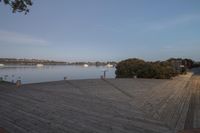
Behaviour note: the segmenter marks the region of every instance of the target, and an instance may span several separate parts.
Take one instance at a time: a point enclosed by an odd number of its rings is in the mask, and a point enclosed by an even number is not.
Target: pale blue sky
[[[102,61],[113,60],[117,61],[128,58],[141,58],[147,60],[163,60],[172,57],[178,57],[191,58],[195,60],[200,60],[200,0],[57,0],[33,0],[34,4],[30,9],[30,13],[27,15],[20,13],[12,14],[10,7],[4,5],[0,2],[0,57],[29,58],[49,59],[71,61]]]

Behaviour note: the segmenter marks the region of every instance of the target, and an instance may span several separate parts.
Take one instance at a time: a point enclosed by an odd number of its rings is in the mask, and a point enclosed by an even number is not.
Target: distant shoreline
[[[70,62],[60,61],[48,60],[32,59],[23,59],[7,58],[0,58],[0,64],[7,65],[35,65],[39,64],[48,65],[84,65],[84,64],[96,66],[104,66],[108,64],[115,66],[118,63],[113,61],[102,62],[98,61],[94,62],[86,62],[88,61],[80,62]]]
[[[14,66],[23,67],[23,66],[28,67],[33,67],[38,65],[36,64],[4,64],[4,66],[0,66],[0,68],[3,67],[10,67]],[[84,64],[42,64],[45,66],[84,66]],[[87,65],[90,66],[94,66],[98,67],[103,66],[108,66],[105,64],[98,65],[92,64]],[[114,65],[113,67],[115,67]]]

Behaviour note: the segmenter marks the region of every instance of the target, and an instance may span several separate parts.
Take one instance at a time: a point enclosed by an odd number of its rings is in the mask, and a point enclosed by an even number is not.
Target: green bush
[[[172,77],[177,75],[177,73],[173,68],[169,62],[145,62],[144,60],[133,58],[134,59],[129,59],[119,62],[116,67],[116,78],[132,78],[135,76],[137,76],[139,78],[148,78],[165,79],[169,79]]]

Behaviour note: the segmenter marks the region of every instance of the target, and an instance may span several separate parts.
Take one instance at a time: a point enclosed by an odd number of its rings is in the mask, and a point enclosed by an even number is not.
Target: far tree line
[[[190,59],[172,58],[165,61],[160,61],[150,62],[135,58],[130,59],[124,60],[118,63],[116,67],[116,78],[131,78],[135,77],[140,78],[146,78],[165,79],[169,79],[180,74],[186,74],[187,70],[192,68],[195,67],[199,67],[200,65],[200,64],[195,63],[194,61]]]

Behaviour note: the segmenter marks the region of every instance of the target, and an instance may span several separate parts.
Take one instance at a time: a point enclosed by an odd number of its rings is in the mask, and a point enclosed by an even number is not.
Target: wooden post
[[[16,75],[12,75],[12,81],[10,82],[14,83],[14,76]]]
[[[18,89],[21,85],[21,80],[17,80],[16,85]]]
[[[106,77],[106,69],[104,72],[104,80]]]

